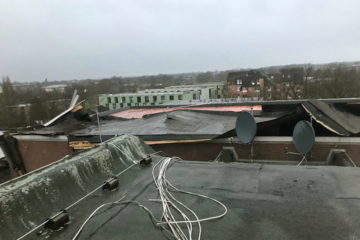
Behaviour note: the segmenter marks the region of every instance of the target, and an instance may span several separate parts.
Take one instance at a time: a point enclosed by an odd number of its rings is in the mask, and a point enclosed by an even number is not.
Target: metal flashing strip
[[[315,143],[330,143],[349,144],[360,144],[360,137],[315,137]],[[277,137],[269,136],[271,137],[264,136],[260,136],[255,138],[254,142],[293,142],[292,137]]]
[[[335,144],[333,143],[342,144],[360,144],[360,137],[315,137],[315,143],[328,143]],[[292,137],[282,136],[278,137],[270,136],[258,136],[254,138],[254,143],[260,142],[273,143],[292,143]],[[232,143],[241,143],[236,139],[238,138],[233,138],[231,139],[228,138],[224,139],[218,139],[212,140],[209,142],[219,143],[223,142]]]
[[[181,143],[190,143],[199,142],[203,142],[211,140],[212,139],[191,139],[193,140],[189,139],[191,140],[171,140],[155,141],[143,141],[147,144],[151,145],[164,144]]]
[[[54,136],[50,136],[32,135],[15,135],[14,138],[18,139],[16,140],[33,141],[53,141],[66,142],[68,141],[68,137],[64,135]]]

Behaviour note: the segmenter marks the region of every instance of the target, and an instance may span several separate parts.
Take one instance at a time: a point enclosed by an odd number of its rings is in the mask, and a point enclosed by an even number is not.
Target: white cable
[[[83,229],[84,227],[90,219],[94,216],[96,212],[105,206],[110,205],[111,205],[115,204],[119,202],[123,199],[124,199],[126,195],[125,195],[118,200],[114,202],[108,203],[107,203],[101,205],[92,212],[89,216],[83,223],[75,235],[72,239],[72,240],[76,240],[79,235]]]
[[[154,182],[159,192],[160,197],[163,207],[163,217],[162,215],[163,222],[158,222],[157,225],[168,225],[172,231],[175,238],[178,239],[183,239],[181,238],[176,238],[179,232],[181,234],[181,228],[178,228],[178,224],[185,223],[188,228],[189,232],[189,239],[191,239],[192,228],[193,227],[189,228],[189,224],[197,223],[199,227],[198,239],[202,238],[201,237],[201,226],[200,222],[218,219],[226,215],[228,210],[224,204],[217,200],[213,198],[204,195],[186,191],[181,190],[173,186],[170,181],[166,179],[166,171],[172,159],[173,160],[177,158],[167,158],[162,161],[160,161],[154,166],[152,171]],[[177,200],[168,190],[167,185],[168,185],[174,190],[178,192],[204,198],[211,200],[220,205],[224,208],[224,212],[222,214],[206,218],[200,219],[196,216],[196,213],[184,204]],[[178,208],[176,205],[171,199],[172,199],[183,207],[189,211],[195,216],[196,220],[191,220],[187,217],[180,221],[174,219],[171,213],[170,207],[175,208],[178,212]],[[159,172],[157,178],[155,178],[155,170],[159,164]],[[175,228],[174,229],[173,224],[175,224]]]
[[[151,199],[149,201],[160,202],[162,206],[162,214],[160,220],[156,219],[151,211],[140,203],[136,201],[122,201],[125,196],[114,202],[103,204],[96,208],[83,223],[75,235],[71,240],[76,240],[85,226],[98,210],[108,205],[125,204],[135,204],[145,210],[150,216],[154,224],[170,234],[177,240],[192,240],[193,231],[194,229],[192,224],[196,223],[198,227],[198,231],[197,240],[200,240],[202,235],[202,229],[201,222],[218,219],[226,215],[228,209],[223,203],[213,198],[200,194],[182,190],[175,187],[166,177],[166,172],[173,161],[179,158],[171,158],[167,157],[162,159],[155,163],[152,169],[152,175],[154,183],[159,194],[159,199]],[[203,198],[210,200],[220,205],[224,209],[223,213],[218,215],[200,219],[197,215],[194,210],[193,210],[182,202],[175,198],[175,196],[170,192],[169,187],[171,188],[171,191],[186,194]],[[193,215],[196,218],[193,220],[182,211],[181,208],[185,209]],[[176,219],[174,215],[174,209],[182,219]],[[184,223],[187,231],[184,232],[181,226]],[[155,173],[156,169],[158,170],[156,175]]]

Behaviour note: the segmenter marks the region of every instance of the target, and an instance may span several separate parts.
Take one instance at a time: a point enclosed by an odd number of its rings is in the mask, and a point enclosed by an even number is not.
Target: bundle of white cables
[[[121,204],[134,204],[144,209],[150,216],[155,224],[160,227],[176,240],[193,240],[193,224],[198,225],[197,240],[201,240],[202,228],[201,222],[213,220],[221,218],[227,214],[227,207],[219,201],[213,198],[200,194],[181,190],[172,185],[166,176],[166,172],[172,161],[175,161],[179,158],[171,158],[167,157],[157,162],[152,169],[152,174],[154,182],[159,194],[159,199],[150,199],[150,201],[160,202],[162,206],[162,215],[160,220],[155,219],[154,215],[147,207],[136,201],[122,201],[125,197],[125,196],[114,202],[102,204],[92,212],[82,225],[73,238],[73,240],[77,239],[82,230],[90,219],[94,216],[97,211],[106,206]],[[218,215],[200,219],[197,215],[196,212],[182,202],[175,198],[171,192],[177,192],[210,200],[218,204],[224,209],[223,213]],[[184,211],[186,211],[192,215],[188,216]],[[181,219],[176,219],[177,217]]]
[[[227,213],[227,209],[225,205],[219,201],[213,198],[200,194],[181,190],[173,186],[170,181],[166,177],[166,172],[171,162],[176,160],[178,158],[165,158],[154,165],[152,173],[154,181],[159,193],[160,201],[162,205],[162,221],[156,224],[162,226],[167,226],[169,230],[168,230],[175,239],[180,240],[191,240],[193,236],[193,224],[196,223],[198,227],[197,239],[200,240],[202,232],[201,222],[217,219],[223,217]],[[173,192],[178,192],[211,200],[216,203],[220,205],[224,210],[222,214],[205,218],[199,219],[195,211],[190,208],[183,203],[176,199],[169,189]],[[190,212],[192,216],[188,216],[183,210]],[[182,219],[175,219],[175,215],[178,216],[180,215]],[[185,232],[181,226],[185,224],[186,229]],[[157,168],[158,170],[157,176],[155,173]]]

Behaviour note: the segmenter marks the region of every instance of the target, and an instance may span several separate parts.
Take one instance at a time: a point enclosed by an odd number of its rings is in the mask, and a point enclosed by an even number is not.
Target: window
[[[182,95],[178,95],[178,100],[183,100],[183,96]]]
[[[122,97],[122,102],[125,103],[126,102],[126,98],[124,97]]]
[[[161,96],[161,99],[162,101],[165,100],[165,96]]]
[[[237,80],[237,85],[242,85],[242,80],[237,79],[239,80]]]
[[[171,94],[169,99],[171,100],[174,100],[174,96],[172,95]]]
[[[111,97],[109,97],[107,99],[109,104],[110,102],[111,104]]]
[[[153,101],[156,102],[157,100],[157,96],[153,96]]]
[[[145,102],[148,103],[149,101],[149,96],[145,96]]]
[[[118,103],[118,97],[114,97],[114,102],[117,103]]]
[[[133,96],[130,96],[129,98],[129,102],[132,103],[133,101]]]
[[[138,95],[137,100],[138,103],[141,102],[141,97],[139,96]]]

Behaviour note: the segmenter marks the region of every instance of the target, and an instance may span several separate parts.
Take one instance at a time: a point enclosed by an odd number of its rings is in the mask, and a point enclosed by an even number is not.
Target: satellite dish
[[[246,111],[243,111],[239,113],[239,114],[236,121],[236,134],[240,142],[245,144],[250,143],[252,142],[256,134],[257,128],[256,122],[254,118],[250,113]]]
[[[303,154],[307,154],[312,148],[314,144],[315,140],[315,135],[314,130],[310,122],[303,120],[297,123],[293,131],[293,140],[295,147],[297,151]]]

